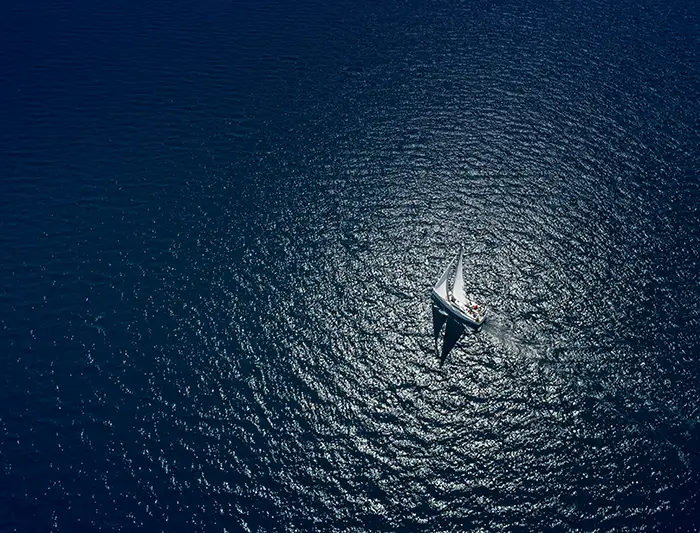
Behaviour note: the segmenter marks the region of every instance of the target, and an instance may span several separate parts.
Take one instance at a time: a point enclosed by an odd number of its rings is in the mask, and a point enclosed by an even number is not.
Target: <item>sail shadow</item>
[[[447,321],[447,325],[445,331],[440,359],[440,366],[443,365],[447,357],[459,340],[465,331],[465,326],[462,324],[450,318]]]
[[[439,310],[440,309],[433,304],[432,308],[433,328],[434,336],[436,343],[438,338],[444,324],[447,319],[447,315]]]

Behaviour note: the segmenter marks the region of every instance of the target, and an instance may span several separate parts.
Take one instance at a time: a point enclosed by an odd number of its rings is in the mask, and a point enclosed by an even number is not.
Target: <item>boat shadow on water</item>
[[[467,331],[473,332],[477,332],[481,330],[482,326],[476,328],[464,325],[450,316],[446,316],[439,308],[433,306],[432,312],[433,314],[433,331],[435,352],[439,359],[440,367],[442,367],[449,354]],[[440,338],[443,328],[444,325],[444,333],[442,336],[442,347],[440,347]]]

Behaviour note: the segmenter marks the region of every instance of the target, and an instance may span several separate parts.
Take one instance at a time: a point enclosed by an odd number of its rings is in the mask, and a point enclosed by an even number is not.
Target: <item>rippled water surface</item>
[[[0,44],[5,57],[0,95],[0,363],[0,531],[696,531],[700,526],[700,274],[700,64],[700,10],[692,2],[641,0],[583,2],[444,0],[372,3],[203,0],[163,4],[38,2],[1,9]],[[429,290],[461,242],[465,245],[468,290],[491,309],[483,330],[465,334],[442,364],[432,335]]]

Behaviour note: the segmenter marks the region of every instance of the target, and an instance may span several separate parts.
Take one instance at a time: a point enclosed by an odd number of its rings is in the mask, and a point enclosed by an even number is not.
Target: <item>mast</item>
[[[456,270],[455,279],[453,290],[454,298],[459,302],[463,304],[466,302],[464,287],[463,266],[463,249],[461,244],[460,249],[458,256],[458,261]]]
[[[457,256],[455,256],[446,269],[432,290],[443,299],[447,300],[447,288],[449,275],[454,264],[457,260]]]

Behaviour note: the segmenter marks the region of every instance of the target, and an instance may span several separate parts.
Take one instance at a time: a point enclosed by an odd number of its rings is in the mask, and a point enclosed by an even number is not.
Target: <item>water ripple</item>
[[[460,3],[438,0],[422,4],[393,2],[371,7],[344,2],[336,9],[309,1],[294,9],[276,4],[137,6],[126,15],[117,7],[94,6],[80,18],[58,3],[47,13],[12,12],[12,23],[29,30],[46,24],[54,49],[32,49],[17,31],[4,38],[10,54],[26,53],[31,69],[8,66],[12,86],[0,90],[14,109],[0,116],[0,125],[23,123],[15,135],[0,127],[0,140],[8,146],[6,193],[0,220],[5,248],[16,251],[2,266],[3,388],[2,438],[4,490],[0,490],[0,528],[74,530],[84,527],[194,530],[385,531],[644,531],[697,528],[698,438],[700,426],[697,379],[698,274],[697,97],[697,37],[687,27],[696,16],[680,5],[632,4]],[[465,334],[442,366],[431,333],[429,288],[460,242],[466,244],[469,292],[489,305],[491,317],[481,332]],[[94,36],[92,56],[84,52],[85,37]]]

